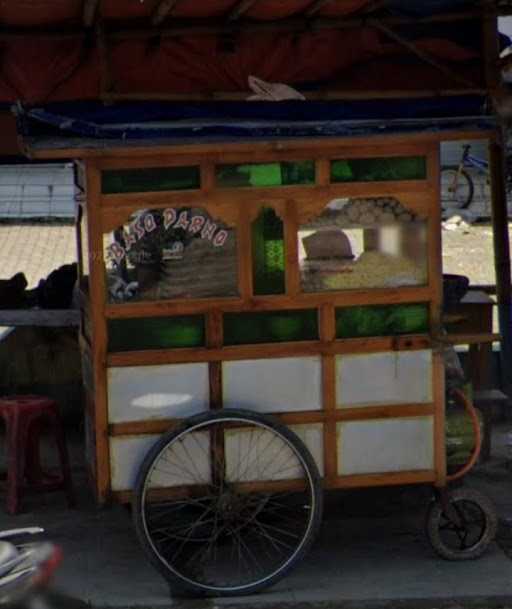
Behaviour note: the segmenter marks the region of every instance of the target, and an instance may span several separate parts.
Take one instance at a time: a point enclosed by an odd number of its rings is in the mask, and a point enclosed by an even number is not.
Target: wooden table
[[[493,333],[493,309],[495,302],[493,298],[484,292],[470,290],[456,307],[450,313],[445,315],[446,325],[450,342],[461,345],[465,344],[469,345],[469,377],[475,390],[490,388],[492,381],[492,342],[500,342],[500,335]]]

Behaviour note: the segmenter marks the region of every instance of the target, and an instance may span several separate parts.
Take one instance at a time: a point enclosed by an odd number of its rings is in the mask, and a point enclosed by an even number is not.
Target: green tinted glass
[[[264,208],[252,226],[253,279],[253,288],[254,294],[259,295],[281,294],[285,293],[285,261],[284,226],[282,221],[272,208]]]
[[[216,175],[217,185],[223,187],[267,187],[293,185],[306,185],[315,183],[315,161],[299,161],[297,162],[286,162],[220,165],[216,167]]]
[[[331,181],[335,183],[338,182],[362,182],[383,181],[416,180],[426,179],[426,158],[417,156],[419,157],[400,157],[356,159],[335,160],[331,161]]]
[[[102,193],[105,194],[158,191],[187,190],[200,188],[200,172],[198,166],[189,166],[185,167],[171,167],[117,170],[106,170],[102,172]]]
[[[362,306],[336,309],[336,338],[352,338],[372,336],[389,336],[407,334],[415,334],[428,332],[429,326],[429,316],[428,305],[422,304],[406,304],[402,305]]]
[[[294,311],[278,311],[255,313],[230,313],[224,315],[224,344],[229,345],[250,344],[280,342],[310,340],[318,340],[318,331],[317,312],[313,310],[298,310]]]
[[[205,329],[203,316],[182,316],[178,317],[164,317],[108,320],[108,347],[111,352],[188,347],[200,347],[205,345]]]

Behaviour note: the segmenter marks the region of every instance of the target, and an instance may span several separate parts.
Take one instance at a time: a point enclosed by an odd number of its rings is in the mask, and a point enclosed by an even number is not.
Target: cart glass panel
[[[161,191],[188,190],[200,188],[200,171],[198,166],[186,166],[182,167],[166,167],[112,170],[103,170],[101,178],[101,188],[103,194]]]
[[[155,349],[178,348],[197,348],[205,345],[205,326],[204,317],[200,315],[192,316],[160,317],[141,318],[113,319],[108,321],[108,348],[110,352],[133,351]]]
[[[427,304],[399,304],[395,305],[359,306],[336,309],[336,337],[342,339],[375,336],[390,336],[408,334],[423,334],[429,331],[429,308]]]
[[[285,294],[285,255],[284,224],[273,208],[263,208],[257,218],[252,224],[252,252],[253,274],[253,291],[255,295]]]
[[[275,311],[252,313],[228,313],[224,315],[224,344],[229,345],[250,344],[310,340],[318,340],[318,323],[316,310],[307,310]]]
[[[216,166],[216,178],[217,186],[226,188],[247,187],[273,187],[293,185],[313,185],[315,181],[315,164],[313,160],[306,161],[259,163],[225,164]]]
[[[134,213],[126,224],[104,236],[104,255],[107,277],[108,299],[109,303],[216,297],[232,297],[238,295],[238,272],[236,231],[221,220],[213,217],[203,208],[184,207],[155,210],[141,210]]]
[[[349,182],[397,181],[404,180],[421,180],[426,179],[426,158],[421,156],[414,157],[369,158],[355,159],[340,159],[331,161],[331,179],[332,183]]]
[[[396,288],[404,286],[422,286],[427,284],[428,251],[427,246],[427,222],[396,199],[383,197],[368,199],[337,199],[330,202],[318,215],[304,219],[299,226],[298,243],[301,284],[303,292],[320,292],[351,289],[382,288]]]

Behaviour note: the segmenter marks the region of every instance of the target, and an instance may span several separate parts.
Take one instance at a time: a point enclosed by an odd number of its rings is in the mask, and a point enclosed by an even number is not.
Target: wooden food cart
[[[156,146],[84,147],[75,151],[80,198],[78,219],[82,312],[81,343],[87,399],[87,448],[92,480],[99,500],[133,501],[135,522],[142,543],[154,565],[173,583],[195,593],[238,594],[256,591],[281,578],[306,552],[318,531],[322,510],[322,490],[388,485],[429,484],[442,490],[446,486],[444,369],[440,343],[442,286],[439,175],[439,133],[353,137],[294,138],[247,142],[181,142]],[[458,490],[452,501],[474,505],[481,526],[475,539],[451,548],[441,537],[447,518],[438,501],[430,507],[428,534],[434,546],[445,558],[466,558],[481,555],[493,534],[493,517],[488,506]],[[460,137],[489,135],[480,131]]]

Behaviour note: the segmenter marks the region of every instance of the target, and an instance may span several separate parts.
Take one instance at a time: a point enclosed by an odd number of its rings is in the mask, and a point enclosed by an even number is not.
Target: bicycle
[[[470,154],[471,145],[464,145],[462,155],[458,165],[454,166],[445,166],[441,167],[441,201],[442,209],[464,209],[468,207],[472,201],[474,196],[474,184],[472,179],[466,168],[475,168],[485,174],[487,181],[489,181],[489,163],[485,160]]]
[[[441,167],[441,204],[443,210],[452,209],[465,209],[470,205],[473,199],[475,190],[473,179],[467,169],[475,169],[485,176],[487,187],[490,187],[490,175],[489,162],[470,153],[471,145],[462,145],[462,155],[458,165],[447,165]],[[506,165],[506,191],[508,196],[512,191],[512,159],[507,156]]]

